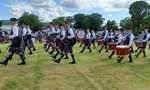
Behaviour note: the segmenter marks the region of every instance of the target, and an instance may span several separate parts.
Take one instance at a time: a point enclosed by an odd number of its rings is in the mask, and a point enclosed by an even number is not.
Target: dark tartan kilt
[[[56,46],[60,48],[61,46],[61,40],[60,39],[56,39]]]
[[[76,38],[71,38],[73,39],[65,39],[62,44],[62,48],[65,53],[72,53],[73,52],[72,48],[75,44],[76,42]]]
[[[14,38],[12,41],[11,39],[11,44],[9,48],[9,52],[13,52],[18,53],[22,51],[21,45],[22,41],[22,39],[18,37]]]
[[[147,42],[143,42],[142,44],[141,42],[140,48],[145,49],[147,45]]]
[[[108,40],[104,40],[104,45],[108,45]]]
[[[11,47],[20,47],[22,40],[20,37],[17,37],[11,40]]]
[[[91,43],[95,43],[95,39],[92,39]]]
[[[113,40],[110,38],[107,40],[107,43],[112,43]]]
[[[23,37],[24,43],[25,46],[32,47],[33,42],[32,41],[31,35],[27,35]]]
[[[89,46],[91,45],[91,40],[90,39],[86,39],[84,43],[84,45],[88,47]]]
[[[71,38],[73,39],[69,39],[70,42],[68,46],[69,46],[73,47],[76,43],[76,38]]]

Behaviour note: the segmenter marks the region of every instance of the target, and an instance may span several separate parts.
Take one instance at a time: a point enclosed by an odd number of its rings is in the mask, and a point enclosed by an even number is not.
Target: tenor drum
[[[118,44],[114,43],[108,43],[109,50],[114,50],[112,51],[116,50],[116,45]]]
[[[117,55],[123,57],[128,55],[130,51],[130,48],[128,46],[122,45],[118,45],[120,46],[116,46],[116,49]]]

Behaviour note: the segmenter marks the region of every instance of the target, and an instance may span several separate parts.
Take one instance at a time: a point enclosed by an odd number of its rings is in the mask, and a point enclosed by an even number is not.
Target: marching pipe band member
[[[31,48],[30,42],[31,38],[31,31],[27,25],[23,24],[22,27],[22,34],[24,42],[24,52],[26,50],[26,46],[28,48],[30,56],[32,53],[33,55]]]
[[[146,56],[145,50],[147,45],[147,43],[148,39],[149,41],[150,35],[148,31],[148,29],[145,29],[144,32],[143,37],[141,41],[140,51],[137,53],[136,57],[138,57],[141,53],[142,51],[144,56],[145,58]]]
[[[83,31],[82,33],[83,34],[79,34],[83,37],[80,41],[80,47],[82,47],[84,45],[85,41],[85,32],[84,31],[86,30],[84,30],[80,28],[79,31]]]
[[[117,30],[113,38],[113,42],[117,44],[118,45],[120,45],[122,40],[122,34],[120,30]],[[110,60],[115,53],[115,51],[113,50],[109,57]]]
[[[107,39],[108,39],[107,43],[109,43],[113,42],[113,38],[115,33],[114,33],[112,29],[108,32],[108,36]]]
[[[107,29],[105,27],[105,31],[102,33],[103,39],[104,42],[99,51],[100,54],[104,47],[105,47],[107,53],[108,51],[107,45],[107,41],[108,33],[109,33]]]
[[[17,24],[17,19],[16,18],[12,18],[10,19],[12,27],[11,30],[11,34],[9,36],[10,41],[11,39],[11,43],[9,48],[8,53],[5,58],[4,58],[2,62],[0,62],[0,64],[7,65],[9,60],[11,59],[14,54],[15,53],[19,55],[21,60],[21,61],[22,62],[17,65],[22,65],[26,64],[25,59],[24,53],[21,47],[22,42],[22,38],[19,37],[19,28]]]
[[[59,36],[60,30],[57,29],[57,25],[54,25],[51,27],[52,31],[50,35],[51,39],[51,43],[48,48],[47,50],[48,52],[51,46],[52,50],[48,53],[50,54],[53,54],[56,48],[56,37]]]
[[[91,47],[90,49],[91,43],[91,36],[90,29],[87,29],[85,38],[84,45],[83,49],[79,52],[83,53],[86,48],[90,50],[88,51],[91,52]]]
[[[95,45],[96,35],[94,30],[92,30],[91,33],[91,42],[94,48],[96,48]]]
[[[66,34],[66,32],[64,26],[62,26],[64,25],[60,26],[60,35],[59,39],[60,39],[58,47],[59,49],[55,55],[53,56],[52,56],[55,60],[60,53],[62,55],[63,54],[64,42],[63,44]]]
[[[56,40],[55,44],[56,42],[54,49],[53,47],[54,51],[56,51],[56,55],[52,56],[54,59],[57,55],[58,53],[59,55],[60,47],[60,39],[61,31],[59,26],[57,26],[59,25],[55,26],[56,31],[54,32],[57,33]]]
[[[48,53],[51,54],[53,53],[55,49],[54,50],[55,46],[55,38],[56,40],[55,33],[55,29],[54,25],[50,25],[49,29],[50,31],[48,33],[48,44],[46,48],[47,53],[51,47],[52,49],[53,50]]]
[[[35,37],[36,39],[37,37],[33,31],[31,34],[31,46],[34,52],[35,50],[36,52],[35,44],[34,46],[35,41]],[[28,25],[29,29],[31,28],[29,27]],[[44,33],[43,32],[43,34],[44,34]]]
[[[135,44],[136,44],[137,48],[135,51],[136,54],[140,49],[140,43],[142,40],[144,33],[144,31],[142,31],[141,34],[140,34],[137,36]]]
[[[46,37],[46,41],[43,48],[45,49],[45,52],[49,44],[50,40],[50,35],[52,32],[51,26],[53,25],[49,24],[47,29],[45,30],[44,30]]]
[[[76,64],[76,61],[73,53],[73,49],[72,49],[76,42],[76,39],[75,34],[73,30],[68,23],[66,26],[66,33],[65,40],[63,44],[64,44],[63,50],[64,50],[62,55],[61,53],[61,57],[59,59],[55,60],[54,61],[54,62],[59,63],[60,63],[61,59],[63,58],[66,53],[71,55],[72,60],[73,61],[68,64]]]
[[[29,25],[26,26],[27,27],[27,30],[28,32],[27,32],[28,38],[29,38],[29,47],[31,47],[31,49],[33,49],[33,51],[36,51],[36,49],[34,45],[34,41],[33,41],[33,38],[37,37],[33,33]],[[42,33],[42,32],[41,32]],[[42,35],[43,35],[43,34]]]
[[[134,40],[134,36],[132,30],[130,29],[128,29],[128,33],[126,37],[125,35],[126,38],[125,39],[124,38],[123,36],[122,41],[124,39],[124,44],[125,45],[127,45],[130,49],[129,56],[128,54],[129,60],[129,62],[132,63],[133,62],[132,55],[132,45]],[[121,63],[121,61],[122,61],[124,57],[118,57],[117,61],[119,62],[117,63]]]

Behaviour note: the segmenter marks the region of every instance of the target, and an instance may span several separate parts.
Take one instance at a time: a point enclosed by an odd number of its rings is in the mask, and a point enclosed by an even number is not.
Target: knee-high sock
[[[65,56],[64,55],[63,53],[59,59],[57,59],[60,63],[61,59]]]
[[[133,62],[131,52],[129,55],[129,62]]]
[[[146,54],[144,49],[143,52],[144,57],[146,57]]]
[[[105,45],[102,45],[99,51],[100,52],[103,50],[104,46]]]
[[[137,57],[141,54],[142,50],[140,50],[136,56]]]
[[[72,62],[76,63],[76,62],[75,58],[73,54],[71,54],[72,60]]]
[[[111,56],[110,54],[109,58],[113,58],[112,57],[115,53],[115,51],[112,51]]]
[[[82,50],[81,49],[81,53],[84,52],[84,51],[86,47],[84,46]]]
[[[89,52],[91,52],[91,49],[89,45],[88,50],[89,48]]]

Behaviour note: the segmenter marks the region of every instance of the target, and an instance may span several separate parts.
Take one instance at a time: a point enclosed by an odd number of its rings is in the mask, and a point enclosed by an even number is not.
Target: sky
[[[138,1],[136,0],[0,0],[0,20],[9,20],[9,18],[14,17],[19,18],[24,12],[33,13],[39,16],[40,19],[45,22],[48,22],[55,18],[62,16],[71,16],[78,13],[90,14],[93,13],[100,13],[105,19],[106,20],[115,20],[119,23],[120,20],[126,17],[130,16],[128,12],[128,9],[131,4],[135,1]],[[149,3],[150,3],[150,0],[143,0]]]

